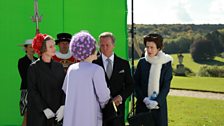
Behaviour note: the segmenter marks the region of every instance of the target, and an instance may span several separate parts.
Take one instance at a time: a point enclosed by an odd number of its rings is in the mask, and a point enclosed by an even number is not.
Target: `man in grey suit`
[[[111,92],[111,95],[118,109],[119,115],[119,117],[115,119],[105,122],[103,122],[103,126],[125,126],[124,120],[125,108],[125,101],[131,94],[133,90],[133,79],[131,75],[129,62],[126,60],[122,59],[115,54],[113,50],[115,46],[115,38],[111,32],[104,32],[100,34],[99,39],[99,43],[101,54],[98,58],[97,60],[93,61],[93,63],[95,63],[103,67],[105,71],[105,77],[107,82],[107,86],[108,86]]]

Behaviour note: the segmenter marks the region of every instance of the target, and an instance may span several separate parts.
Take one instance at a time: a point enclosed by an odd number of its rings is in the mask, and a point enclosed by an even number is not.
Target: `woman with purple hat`
[[[70,50],[74,57],[81,61],[78,63],[72,64],[69,68],[66,75],[63,86],[63,89],[66,95],[64,116],[63,125],[66,126],[102,126],[102,116],[101,109],[106,105],[110,98],[110,92],[107,86],[106,82],[103,68],[91,62],[97,58],[96,47],[96,42],[92,35],[87,32],[81,31],[73,36],[70,45]]]
[[[30,126],[53,126],[62,120],[63,116],[65,95],[62,89],[63,79],[64,81],[65,73],[62,64],[59,63],[53,60],[52,61],[52,56],[56,55],[55,54],[55,42],[52,37],[46,34],[37,34],[34,39],[32,45],[32,46],[35,51],[40,57],[40,58],[31,64],[28,70],[28,94],[27,117],[27,125]]]
[[[34,57],[34,51],[32,47],[32,42],[33,40],[31,39],[29,39],[25,41],[25,43],[20,45],[20,47],[21,45],[26,53],[27,54],[23,57],[19,59],[18,64],[18,68],[21,79],[21,84],[20,88],[21,92],[20,105],[20,113],[23,117],[24,116],[22,124],[22,126],[26,126],[27,114],[26,115],[27,107],[27,93],[28,95],[27,90],[27,72],[29,67],[31,63],[35,61],[38,58]]]

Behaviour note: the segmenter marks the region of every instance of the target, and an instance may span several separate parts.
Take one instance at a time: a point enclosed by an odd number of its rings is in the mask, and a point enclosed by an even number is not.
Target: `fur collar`
[[[69,59],[72,55],[68,50],[68,53],[66,54],[62,54],[61,52],[57,51],[55,54],[58,58],[63,59]]]

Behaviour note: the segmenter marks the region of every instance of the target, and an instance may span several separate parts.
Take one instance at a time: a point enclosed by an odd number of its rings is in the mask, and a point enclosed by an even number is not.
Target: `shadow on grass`
[[[197,61],[197,63],[204,65],[210,65],[223,66],[224,64],[224,62],[219,61],[215,60],[206,60],[202,61]]]

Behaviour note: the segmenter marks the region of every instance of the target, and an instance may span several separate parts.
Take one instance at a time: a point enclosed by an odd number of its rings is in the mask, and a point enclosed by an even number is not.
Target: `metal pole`
[[[135,33],[134,28],[134,0],[131,0],[131,22],[132,20],[131,29],[131,37],[132,47],[132,51],[131,55],[132,59],[131,63],[132,65],[132,76],[134,76],[134,33],[135,35],[134,31]],[[134,98],[134,94],[133,92],[131,99],[132,103],[132,107],[133,113],[134,115],[134,107],[135,103]]]

